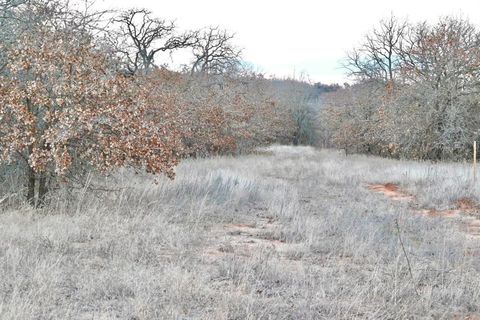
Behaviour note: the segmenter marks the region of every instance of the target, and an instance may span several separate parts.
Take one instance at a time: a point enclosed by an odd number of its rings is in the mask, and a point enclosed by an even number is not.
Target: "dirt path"
[[[452,219],[453,217],[458,222],[460,229],[464,232],[471,238],[480,239],[480,219],[477,217],[480,212],[480,208],[473,200],[464,198],[456,201],[455,204],[456,209],[446,210],[440,210],[429,208],[412,209],[414,213],[429,217],[439,217]],[[387,183],[385,184],[368,184],[367,188],[372,191],[382,194],[394,201],[406,201],[412,204],[412,207],[419,207],[416,204],[416,197],[403,190],[397,185],[393,183]]]
[[[240,223],[220,224],[213,227],[210,231],[210,239],[209,243],[204,249],[202,253],[203,258],[211,262],[218,260],[227,256],[232,256],[249,258],[262,253],[268,252],[275,255],[277,258],[281,259],[286,266],[298,268],[299,261],[294,253],[298,252],[297,244],[288,243],[283,240],[281,236],[281,224],[272,218],[259,218],[249,223]]]

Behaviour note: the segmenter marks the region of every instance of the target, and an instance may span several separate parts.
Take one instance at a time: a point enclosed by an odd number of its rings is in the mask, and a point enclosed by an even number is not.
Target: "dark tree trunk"
[[[293,139],[293,144],[294,146],[298,146],[299,144],[299,140],[295,135]]]
[[[30,205],[35,206],[35,189],[36,175],[33,169],[29,166],[28,165],[27,174],[27,200]]]
[[[48,191],[47,180],[46,174],[42,174],[40,178],[39,178],[38,197],[37,207],[43,207],[45,204],[46,199],[46,195]]]

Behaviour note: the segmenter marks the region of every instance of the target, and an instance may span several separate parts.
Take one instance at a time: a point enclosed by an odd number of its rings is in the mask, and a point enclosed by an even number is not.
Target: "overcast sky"
[[[167,0],[163,1],[141,0],[99,0],[111,8],[148,8],[157,16],[164,19],[175,20],[181,29],[196,29],[207,26],[220,26],[236,34],[236,44],[243,49],[243,56],[246,61],[256,66],[260,71],[280,77],[293,76],[295,71],[296,78],[302,72],[307,73],[312,81],[328,83],[343,83],[347,79],[339,64],[347,51],[360,42],[362,38],[381,19],[387,17],[392,13],[400,17],[407,17],[412,21],[424,20],[433,21],[444,15],[454,15],[469,18],[475,25],[480,25],[480,0],[441,0],[437,1],[409,0],[388,1],[374,0],[349,1],[341,0],[316,1],[310,0],[274,1],[252,0],[235,1],[217,0]]]

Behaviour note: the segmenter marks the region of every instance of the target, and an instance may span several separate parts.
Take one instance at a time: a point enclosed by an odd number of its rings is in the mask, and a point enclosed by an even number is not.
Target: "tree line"
[[[0,177],[5,181],[6,176],[17,175],[22,182],[18,189],[22,190],[31,206],[40,206],[47,202],[49,192],[62,187],[84,186],[88,173],[107,174],[120,167],[128,167],[174,178],[174,167],[185,157],[245,152],[269,143],[312,143],[315,131],[311,116],[314,86],[297,81],[273,81],[246,68],[241,58],[241,50],[235,46],[233,34],[216,26],[194,31],[180,31],[174,22],[160,19],[145,9],[133,9],[120,12],[97,11],[91,1],[75,2],[60,0],[0,0]],[[190,50],[192,62],[179,71],[170,70],[161,60],[161,53],[173,54],[178,50]]]
[[[359,46],[348,52],[344,65],[355,82],[351,85],[326,95],[321,118],[321,135],[325,145],[336,146],[348,152],[361,152],[400,158],[439,160],[459,160],[471,157],[473,141],[480,139],[480,30],[466,19],[455,17],[440,18],[436,23],[422,22],[413,23],[393,16],[381,21],[363,40]]]

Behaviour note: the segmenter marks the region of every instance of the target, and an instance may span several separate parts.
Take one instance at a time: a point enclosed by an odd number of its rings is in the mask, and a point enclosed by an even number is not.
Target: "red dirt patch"
[[[398,185],[391,183],[387,183],[385,184],[371,184],[367,185],[368,188],[373,191],[379,193],[381,193],[395,201],[411,201],[415,200],[415,197],[401,190],[398,186]]]
[[[479,207],[474,200],[467,198],[462,198],[454,202],[457,209],[447,210],[425,209],[415,210],[415,212],[425,215],[433,217],[449,217],[449,218],[461,216],[463,212],[473,216],[474,214],[479,212]]]
[[[399,188],[398,187],[398,186],[392,183],[387,183],[383,185],[384,188],[389,191],[393,192],[397,192]]]
[[[462,198],[458,200],[455,203],[458,209],[459,209],[470,214],[480,213],[480,207],[474,200],[467,198]]]
[[[455,202],[456,209],[450,210],[424,209],[414,209],[414,212],[418,214],[430,217],[457,218],[460,225],[460,229],[464,231],[468,235],[473,238],[480,239],[480,218],[471,217],[480,213],[480,207],[474,200],[467,198],[461,198]],[[386,196],[395,201],[404,201],[413,202],[416,200],[415,196],[411,195],[406,192],[401,190],[395,183],[387,183],[385,184],[368,184],[367,188],[375,192],[384,194]]]

